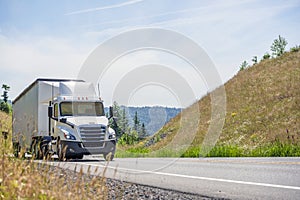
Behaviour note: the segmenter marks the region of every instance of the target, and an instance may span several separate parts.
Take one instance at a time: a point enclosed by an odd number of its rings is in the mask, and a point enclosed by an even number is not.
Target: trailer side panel
[[[32,85],[30,89],[25,93],[23,94],[22,98],[20,98],[16,101],[14,101],[13,106],[13,141],[15,143],[19,143],[20,147],[24,147],[27,149],[30,147],[32,136],[36,135],[38,131],[38,86],[37,81],[36,83]]]

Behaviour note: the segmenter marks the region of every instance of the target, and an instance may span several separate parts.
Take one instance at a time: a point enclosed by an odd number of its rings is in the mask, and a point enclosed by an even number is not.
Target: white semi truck
[[[116,136],[115,132],[109,125],[109,120],[105,115],[103,102],[96,94],[93,84],[85,82],[81,80],[55,79],[37,79],[20,94],[13,102],[13,137],[12,137],[15,155],[18,156],[20,152],[30,154],[38,159],[57,155],[59,160],[63,160],[75,158],[82,159],[84,155],[102,154],[106,160],[111,160],[114,158],[116,142]],[[112,109],[110,109],[110,117],[112,117]]]

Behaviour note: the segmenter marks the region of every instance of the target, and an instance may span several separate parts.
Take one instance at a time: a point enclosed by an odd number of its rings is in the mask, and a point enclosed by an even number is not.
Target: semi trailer
[[[20,153],[32,155],[37,159],[52,157],[56,157],[60,160],[73,159],[82,159],[84,155],[102,154],[106,160],[111,160],[114,158],[116,143],[116,136],[115,132],[109,125],[109,119],[113,114],[112,107],[110,110],[110,115],[108,119],[105,115],[103,101],[96,94],[93,84],[82,80],[60,79],[37,79],[22,92],[13,102],[13,135],[12,139],[15,155],[19,156]]]

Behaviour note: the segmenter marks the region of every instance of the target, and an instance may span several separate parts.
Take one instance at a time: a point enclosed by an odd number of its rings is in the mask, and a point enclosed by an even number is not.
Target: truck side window
[[[58,104],[56,104],[58,103],[54,104],[54,117],[57,118],[58,116]]]

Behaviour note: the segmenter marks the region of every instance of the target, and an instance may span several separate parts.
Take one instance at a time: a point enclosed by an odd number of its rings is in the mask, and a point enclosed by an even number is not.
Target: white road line
[[[118,167],[106,166],[93,164],[83,163],[77,163],[75,164],[82,165],[98,167],[107,168],[112,169],[116,171],[116,173],[120,173],[120,171],[123,171],[123,173],[128,172],[141,173],[148,174],[152,174],[166,176],[170,176],[184,178],[200,180],[204,180],[221,182],[232,183],[247,185],[262,186],[267,187],[280,188],[285,189],[300,190],[300,187],[296,186],[278,185],[279,184],[260,183],[256,182],[240,181],[227,179],[215,178],[204,177],[187,175],[177,174],[162,172],[153,171],[141,170],[131,169]]]

